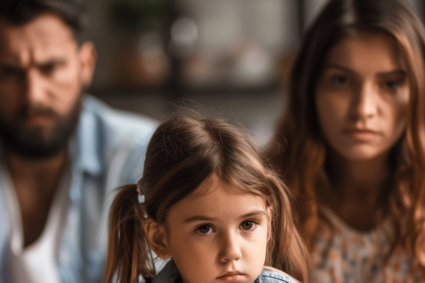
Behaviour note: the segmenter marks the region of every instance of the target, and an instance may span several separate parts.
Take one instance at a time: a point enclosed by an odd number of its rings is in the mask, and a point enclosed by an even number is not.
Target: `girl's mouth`
[[[233,282],[241,280],[245,275],[238,271],[231,271],[233,272],[229,272],[222,276],[215,278],[217,279],[224,282]]]

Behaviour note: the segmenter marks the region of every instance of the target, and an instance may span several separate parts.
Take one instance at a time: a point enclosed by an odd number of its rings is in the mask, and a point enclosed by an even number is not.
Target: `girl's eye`
[[[348,79],[346,77],[342,76],[334,76],[331,78],[331,82],[335,84],[340,86],[344,86],[344,85],[348,84]]]
[[[199,227],[195,230],[201,233],[202,234],[210,234],[212,231],[212,227],[209,225],[204,225]]]
[[[241,228],[244,230],[250,231],[255,229],[256,225],[256,223],[252,221],[246,221],[241,224]]]

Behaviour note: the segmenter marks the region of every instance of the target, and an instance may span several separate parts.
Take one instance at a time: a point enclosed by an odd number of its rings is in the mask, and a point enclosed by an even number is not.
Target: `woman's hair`
[[[327,145],[319,126],[315,102],[315,88],[323,67],[324,61],[331,47],[343,38],[354,31],[381,32],[394,37],[398,44],[407,66],[407,70],[410,80],[410,96],[408,116],[406,122],[406,129],[400,140],[391,151],[392,180],[388,183],[392,184],[384,194],[382,204],[383,212],[390,217],[394,226],[394,235],[389,256],[399,244],[416,260],[416,264],[425,265],[425,229],[425,129],[424,125],[425,89],[424,53],[425,43],[425,32],[421,21],[405,0],[332,0],[325,8],[305,36],[300,50],[292,70],[286,110],[278,127],[277,133],[268,153],[269,158],[280,174],[284,174],[289,186],[295,192],[302,234],[308,240],[314,239],[318,218],[318,207],[317,198],[327,177],[326,167],[327,153]],[[284,151],[280,146],[286,146]]]
[[[307,281],[307,266],[308,252],[302,239],[296,229],[289,192],[286,186],[274,173],[266,162],[259,155],[249,136],[245,131],[222,120],[204,119],[197,114],[186,110],[185,114],[175,114],[160,125],[153,135],[147,149],[143,175],[138,184],[121,187],[111,207],[109,227],[110,231],[105,283],[111,283],[116,272],[120,283],[135,282],[139,275],[149,282],[156,274],[154,260],[144,230],[144,222],[146,218],[151,218],[159,224],[164,223],[170,208],[196,190],[203,181],[212,174],[216,174],[222,181],[236,186],[245,192],[261,197],[272,212],[272,236],[267,248],[266,264],[281,269],[299,280]],[[144,203],[138,203],[137,185],[144,197]]]

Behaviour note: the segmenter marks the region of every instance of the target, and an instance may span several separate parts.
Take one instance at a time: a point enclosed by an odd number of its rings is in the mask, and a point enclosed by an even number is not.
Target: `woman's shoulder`
[[[298,281],[284,272],[275,268],[267,266],[264,266],[263,270],[260,275],[258,279],[255,283],[299,283]]]

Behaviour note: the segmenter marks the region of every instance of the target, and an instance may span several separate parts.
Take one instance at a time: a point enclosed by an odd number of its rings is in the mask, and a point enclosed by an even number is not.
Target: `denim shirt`
[[[151,120],[140,116],[114,110],[110,108],[91,96],[85,96],[77,130],[69,145],[71,161],[71,182],[69,192],[69,204],[65,226],[56,258],[58,274],[62,283],[98,283],[102,282],[104,270],[107,245],[107,222],[109,207],[113,198],[113,189],[126,184],[135,183],[142,173],[144,156],[150,137],[157,125]],[[0,283],[8,283],[8,255],[10,251],[10,227],[8,211],[5,201],[5,191],[3,182],[0,177]]]
[[[283,273],[278,272],[269,270],[262,270],[261,274],[257,277],[253,283],[298,283],[297,281]],[[176,283],[177,279],[179,279],[180,275],[178,270],[174,262],[175,261],[170,260],[154,279],[153,283]]]

